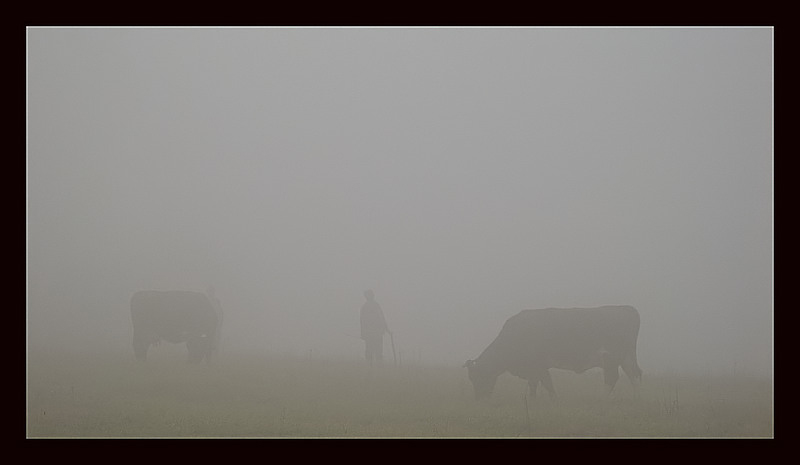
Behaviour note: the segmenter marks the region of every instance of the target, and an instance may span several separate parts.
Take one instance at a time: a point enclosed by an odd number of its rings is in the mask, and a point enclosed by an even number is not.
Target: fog
[[[27,349],[90,350],[131,349],[130,296],[140,289],[216,290],[225,312],[221,354],[296,354],[345,359],[364,358],[358,318],[364,290],[373,289],[404,359],[458,365],[476,356],[493,340],[507,318],[526,308],[632,305],[640,311],[639,364],[646,372],[704,370],[772,374],[773,322],[773,32],[772,28],[37,28],[27,29]]]

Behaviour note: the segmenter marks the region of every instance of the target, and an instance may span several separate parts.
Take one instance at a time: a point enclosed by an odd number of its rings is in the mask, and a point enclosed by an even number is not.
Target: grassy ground
[[[606,396],[600,370],[580,374],[551,369],[559,399],[553,402],[541,391],[536,399],[525,399],[526,382],[508,374],[502,375],[488,404],[475,402],[465,369],[458,366],[387,366],[370,373],[362,363],[286,357],[226,356],[214,364],[187,365],[183,351],[173,351],[171,356],[153,357],[145,363],[134,362],[132,355],[125,352],[84,355],[54,352],[29,353],[27,436],[31,438],[56,437],[204,437],[468,437],[773,437],[772,380],[743,377],[658,377],[647,374],[637,395],[623,374],[613,396]]]

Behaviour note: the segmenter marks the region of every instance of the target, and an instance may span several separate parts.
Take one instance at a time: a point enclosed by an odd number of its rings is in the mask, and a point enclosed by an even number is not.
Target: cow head
[[[480,400],[487,399],[491,394],[495,385],[498,376],[490,371],[476,360],[468,360],[464,365],[468,370],[468,376],[472,384],[476,400]]]

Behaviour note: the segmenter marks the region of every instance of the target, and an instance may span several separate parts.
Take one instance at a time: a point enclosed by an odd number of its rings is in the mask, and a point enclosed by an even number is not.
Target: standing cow
[[[131,298],[131,312],[133,327],[133,346],[135,355],[138,360],[145,361],[149,346],[163,340],[173,343],[186,343],[189,354],[189,362],[209,361],[218,343],[217,338],[218,317],[210,299],[203,293],[187,291],[148,291],[137,291]]]
[[[600,367],[604,372],[604,381],[610,392],[618,381],[620,365],[634,386],[640,381],[642,372],[637,363],[636,346],[640,322],[639,312],[631,306],[604,306],[595,308],[552,308],[522,311],[508,319],[497,337],[476,359],[467,361],[468,375],[473,385],[476,400],[489,397],[499,375],[507,371],[516,376],[528,380],[530,392],[535,395],[537,385],[540,381],[548,391],[551,397],[556,397],[549,371],[552,367],[581,373],[591,368]]]

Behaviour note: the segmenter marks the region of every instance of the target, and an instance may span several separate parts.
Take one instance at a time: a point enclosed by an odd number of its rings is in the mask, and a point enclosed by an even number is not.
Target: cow
[[[131,314],[133,326],[133,345],[135,357],[144,362],[150,345],[157,344],[162,340],[173,343],[186,343],[189,354],[189,363],[201,362],[204,358],[208,363],[219,342],[216,339],[219,320],[212,303],[205,294],[191,291],[161,291],[148,290],[135,292],[131,298]]]
[[[552,399],[556,396],[549,370],[553,368],[569,370],[580,373],[595,367],[602,367],[608,392],[612,391],[619,377],[620,365],[634,386],[640,384],[642,372],[637,363],[636,348],[640,319],[638,311],[632,306],[604,306],[593,308],[553,308],[524,310],[508,319],[494,341],[475,359],[465,362],[476,399],[485,399],[490,396],[499,375],[506,371],[528,381],[530,395],[535,396],[537,385],[541,382]]]

